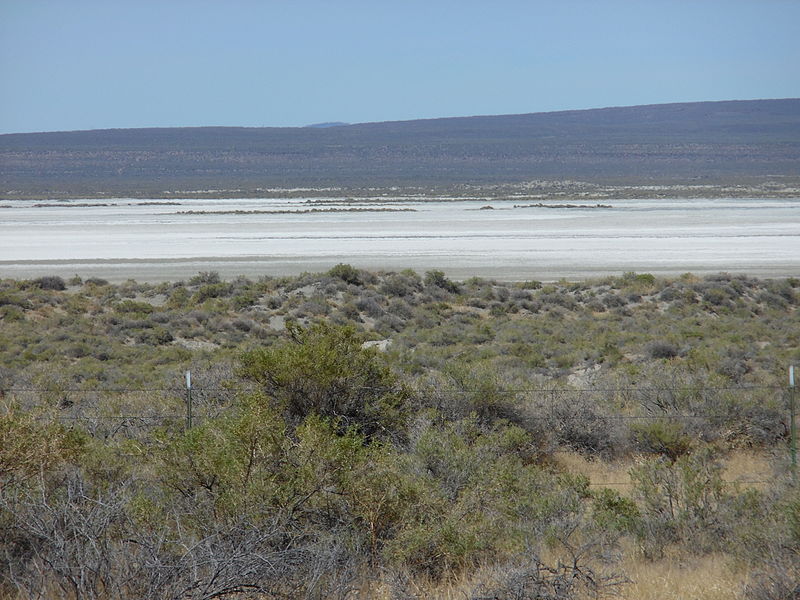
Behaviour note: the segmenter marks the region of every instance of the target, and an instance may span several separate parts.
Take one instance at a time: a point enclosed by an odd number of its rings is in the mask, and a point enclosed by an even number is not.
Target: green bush
[[[257,302],[257,297],[255,293],[251,291],[246,291],[232,298],[232,305],[235,310],[242,310],[247,308],[253,305]]]
[[[189,304],[190,293],[185,287],[179,286],[172,291],[166,303],[166,306],[171,309],[180,309],[185,307]]]
[[[641,513],[637,534],[647,556],[660,556],[668,544],[676,542],[684,543],[694,554],[729,548],[738,522],[738,507],[748,494],[740,495],[726,485],[722,477],[723,469],[714,451],[708,448],[704,448],[694,453],[682,456],[673,462],[662,458],[650,460],[635,467],[630,472],[634,485],[634,497],[639,501]]]
[[[207,271],[203,272],[200,272],[189,280],[189,285],[193,286],[204,285],[212,285],[220,283],[221,281],[220,277],[218,272],[214,271]]]
[[[363,340],[351,326],[337,327],[321,323],[304,330],[287,324],[291,340],[270,348],[264,348],[245,353],[241,357],[240,375],[259,384],[271,401],[282,409],[288,422],[295,426],[310,414],[335,419],[341,432],[356,426],[365,436],[392,436],[402,433],[408,393],[377,352],[361,348]]]
[[[45,276],[33,280],[32,283],[35,286],[44,290],[48,290],[61,291],[66,289],[65,281],[61,277],[55,276]]]
[[[636,531],[642,514],[635,502],[629,498],[623,497],[615,489],[603,488],[593,493],[592,504],[592,516],[594,524],[601,531],[611,531],[623,534],[630,534]]]
[[[209,299],[227,297],[231,292],[232,288],[230,284],[224,283],[213,283],[201,286],[195,294],[192,299],[194,303],[199,304]]]
[[[327,274],[331,277],[337,278],[351,285],[361,285],[361,280],[358,270],[349,264],[340,263],[330,269]]]
[[[15,321],[22,321],[25,319],[23,311],[18,308],[17,306],[9,305],[4,306],[0,305],[0,321],[10,322]]]
[[[688,454],[692,448],[692,439],[686,434],[682,425],[678,422],[665,420],[658,420],[650,422],[631,424],[631,433],[635,448],[640,451],[652,454],[659,454],[667,457],[670,461],[674,462],[679,458]]]
[[[438,287],[450,293],[458,293],[460,290],[459,285],[447,278],[444,272],[439,270],[432,270],[427,272],[424,279],[425,285]]]
[[[127,299],[118,303],[115,307],[116,312],[126,314],[126,313],[139,314],[148,314],[154,312],[154,307],[148,303],[144,302],[139,302]]]
[[[110,283],[105,279],[96,277],[87,278],[84,282],[84,285],[91,287],[91,286],[100,287],[108,285]]]

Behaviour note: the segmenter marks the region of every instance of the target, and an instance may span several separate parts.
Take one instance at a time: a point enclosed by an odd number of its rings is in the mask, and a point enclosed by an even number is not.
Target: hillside
[[[447,187],[456,184],[488,184],[538,179],[587,181],[627,184],[752,181],[797,176],[800,171],[800,99],[689,103],[501,116],[486,116],[299,128],[232,128],[226,127],[131,129],[0,135],[0,197],[7,198],[54,194],[100,194],[158,195],[166,191],[210,189],[254,193],[268,187],[346,187],[416,186]]]

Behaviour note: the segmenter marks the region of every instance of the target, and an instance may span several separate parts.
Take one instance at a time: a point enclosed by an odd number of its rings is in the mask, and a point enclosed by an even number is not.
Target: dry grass
[[[616,569],[611,569],[629,578],[631,582],[619,588],[617,597],[627,600],[736,600],[743,599],[743,589],[748,579],[746,573],[735,570],[729,557],[723,554],[700,557],[672,557],[657,561],[644,561],[633,549]],[[467,574],[461,579],[444,583],[417,582],[406,589],[416,597],[432,600],[470,600],[481,583],[486,583],[497,573],[492,569],[480,569]],[[373,584],[362,588],[356,597],[371,600],[390,600],[392,596],[391,584]]]
[[[743,597],[742,591],[747,579],[747,574],[732,570],[729,558],[724,555],[711,555],[703,557],[668,558],[660,561],[651,562],[632,557],[627,559],[622,566],[623,571],[633,582],[624,588],[622,597],[631,600],[732,600]]]
[[[771,458],[765,451],[739,450],[730,453],[724,461],[724,472],[723,476],[726,481],[736,482],[742,487],[751,487],[763,488],[774,476]]]
[[[593,486],[612,488],[622,494],[629,494],[631,486],[631,479],[629,473],[630,468],[635,464],[631,461],[607,462],[600,460],[589,460],[577,452],[563,451],[556,455],[556,464],[567,472],[581,474],[587,477]]]
[[[593,486],[613,489],[624,495],[629,495],[631,488],[631,479],[628,471],[637,463],[637,458],[614,462],[607,462],[600,460],[589,460],[577,452],[563,451],[556,455],[555,464],[567,472],[578,473],[587,476]],[[755,487],[760,489],[767,485],[773,476],[772,457],[764,451],[744,450],[736,450],[727,454],[722,461],[723,467],[723,477],[725,481],[737,483],[741,487]]]

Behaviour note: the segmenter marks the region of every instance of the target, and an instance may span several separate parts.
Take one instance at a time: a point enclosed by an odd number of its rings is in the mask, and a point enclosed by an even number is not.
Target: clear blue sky
[[[502,114],[687,101],[800,97],[800,0],[640,0],[478,1],[464,0],[326,1],[168,0],[0,0],[0,133],[126,127],[222,125],[251,126],[296,126],[325,121],[364,122],[484,114]]]

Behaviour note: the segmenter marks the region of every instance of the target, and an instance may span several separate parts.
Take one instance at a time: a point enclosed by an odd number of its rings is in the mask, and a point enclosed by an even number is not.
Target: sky
[[[509,114],[675,102],[800,97],[800,0],[571,0],[543,1],[401,0],[391,1],[217,0],[0,0],[0,133],[136,127],[206,126],[299,126],[328,121],[365,122],[476,115]]]

